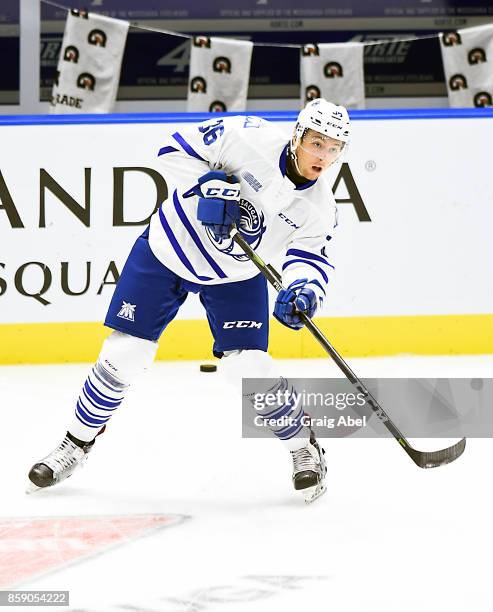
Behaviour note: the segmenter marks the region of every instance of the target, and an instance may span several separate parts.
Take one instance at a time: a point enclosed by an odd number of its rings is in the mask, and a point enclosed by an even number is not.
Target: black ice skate
[[[325,450],[319,446],[313,434],[312,434],[307,445],[296,451],[291,451],[291,455],[293,460],[293,480],[294,488],[303,492],[304,498],[306,503],[310,503],[314,501],[326,491],[325,482],[325,477],[327,470],[326,463],[324,457]]]
[[[65,437],[56,449],[38,463],[34,464],[29,473],[30,484],[27,493],[51,486],[71,476],[76,469],[83,466],[89,453],[93,446],[95,441],[85,442],[79,440],[67,432]]]

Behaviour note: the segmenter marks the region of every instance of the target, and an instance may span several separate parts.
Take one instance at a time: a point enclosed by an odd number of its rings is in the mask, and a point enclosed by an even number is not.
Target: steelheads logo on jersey
[[[263,211],[259,213],[253,205],[248,201],[242,198],[240,202],[241,217],[239,229],[243,237],[254,250],[258,247],[266,230]],[[233,240],[232,238],[216,239],[212,231],[208,228],[205,229],[211,242],[217,250],[224,254],[229,255],[238,261],[247,261],[249,258]]]

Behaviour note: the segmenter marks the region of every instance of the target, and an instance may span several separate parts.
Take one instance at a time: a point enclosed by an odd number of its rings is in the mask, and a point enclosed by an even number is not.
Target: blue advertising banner
[[[2,71],[0,81],[0,104],[15,104],[19,103],[19,90],[20,76],[19,72],[20,64],[19,25],[19,15],[20,13],[19,0],[2,0],[0,7],[0,56],[5,60],[2,65]]]
[[[193,20],[208,19],[253,18],[258,19],[276,17],[316,17],[374,17],[381,18],[391,16],[464,16],[493,15],[493,8],[480,0],[393,0],[353,1],[349,3],[342,0],[328,4],[322,0],[309,0],[303,4],[298,0],[230,0],[212,1],[205,3],[198,3],[194,0],[168,0],[165,8],[160,0],[90,0],[85,2],[58,0],[58,4],[73,8],[83,8],[103,13],[113,17],[130,20],[141,19],[188,19]],[[60,9],[46,5],[43,13],[47,19],[58,18]]]
[[[329,6],[322,0],[311,0],[304,6],[297,0],[241,0],[201,3],[190,0],[169,0],[164,9],[158,0],[95,0],[83,2],[61,0],[68,7],[83,8],[117,18],[125,19],[136,25],[191,34],[202,34],[247,39],[257,43],[305,44],[312,42],[384,41],[379,44],[368,45],[365,50],[366,97],[432,97],[447,96],[438,40],[434,38],[410,42],[397,42],[398,39],[420,36],[429,36],[441,31],[493,22],[493,6],[486,6],[479,0],[431,0],[425,3],[418,0],[397,0],[353,1],[349,6],[342,0]],[[130,27],[123,64],[118,100],[150,99],[185,99],[187,94],[190,45],[188,39]],[[248,98],[297,98],[299,94],[299,49],[254,46]],[[62,9],[42,4],[41,74],[41,100],[49,99],[59,53],[66,13]]]

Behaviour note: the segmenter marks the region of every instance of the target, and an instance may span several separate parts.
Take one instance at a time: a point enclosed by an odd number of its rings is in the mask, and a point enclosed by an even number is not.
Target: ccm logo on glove
[[[240,195],[240,189],[214,187],[207,188],[205,193],[205,197],[216,197],[225,198],[232,199],[230,198],[238,199]]]
[[[240,183],[237,177],[233,176],[228,176],[224,171],[212,171],[199,178],[198,183],[202,193],[202,197],[199,197],[197,212],[197,219],[207,228],[211,231],[217,240],[228,238],[231,228],[234,224],[238,223],[241,218],[241,212],[239,203],[240,195]]]

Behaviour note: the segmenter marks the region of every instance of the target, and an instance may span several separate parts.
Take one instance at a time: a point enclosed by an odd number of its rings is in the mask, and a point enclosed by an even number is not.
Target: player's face
[[[338,140],[323,135],[313,130],[309,129],[299,144],[296,150],[298,166],[301,175],[309,180],[313,180],[317,178],[331,165],[336,161],[341,154],[344,147],[344,143]]]

